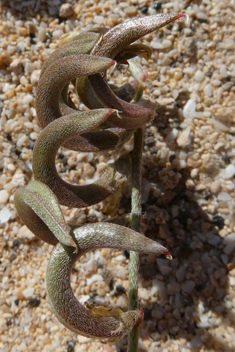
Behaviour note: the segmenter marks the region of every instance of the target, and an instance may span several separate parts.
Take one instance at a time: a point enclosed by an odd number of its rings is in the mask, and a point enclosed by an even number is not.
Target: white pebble
[[[167,157],[169,150],[168,148],[164,147],[161,148],[160,158],[163,159]]]
[[[117,307],[119,307],[123,309],[124,309],[125,306],[126,308],[127,303],[127,299],[124,295],[120,295],[122,296],[118,297],[116,303]]]
[[[213,95],[212,86],[210,83],[205,86],[204,91],[205,95],[208,95],[206,96],[211,97]]]
[[[94,256],[92,252],[91,251],[88,255],[88,252],[86,255],[89,259],[87,259],[89,260],[85,263],[83,263],[80,265],[84,268],[83,269],[90,271],[92,271],[94,269],[95,265]],[[90,253],[90,259],[89,257],[89,256]]]
[[[104,24],[104,17],[103,16],[99,16],[98,15],[94,16],[94,20],[93,18],[94,23],[100,24]]]
[[[14,187],[25,186],[25,174],[21,173],[21,171],[19,172],[17,172],[14,174],[11,182]]]
[[[220,73],[223,78],[224,78],[228,77],[228,73],[226,67],[226,65],[222,65],[220,69]]]
[[[7,207],[3,207],[0,212],[0,223],[7,223],[9,219],[10,219],[12,214],[8,208]]]
[[[176,49],[173,49],[167,53],[167,55],[170,59],[171,58],[178,53]]]
[[[187,165],[185,160],[179,160],[179,164],[178,165],[180,169],[187,167],[185,166]]]
[[[23,102],[23,104],[29,105],[34,99],[32,95],[30,94],[26,94],[28,95],[25,95],[22,102]]]
[[[26,62],[25,65],[24,69],[25,71],[26,76],[27,74],[31,74],[35,69],[34,63],[30,62]]]
[[[186,74],[192,75],[195,71],[195,65],[190,65],[192,66],[183,69],[183,72]]]
[[[26,121],[25,123],[24,121],[24,126],[29,129],[33,129],[33,125],[34,126],[32,122],[28,121]]]
[[[215,130],[221,132],[221,131],[223,132],[227,132],[229,131],[229,127],[224,124],[220,121],[212,117],[210,121],[212,122],[215,128]]]
[[[159,42],[155,39],[156,40],[152,40],[150,44],[150,48],[151,47],[154,49],[163,49],[163,44]]]
[[[24,52],[24,51],[27,47],[27,42],[21,41],[19,42],[18,42],[17,46],[19,47],[22,52]]]
[[[203,12],[199,11],[200,12],[196,12],[196,15],[198,19],[207,20],[210,18]]]
[[[138,291],[138,294],[141,299],[148,300],[149,298],[149,294],[147,289],[145,288],[140,287]]]
[[[118,262],[125,260],[125,257],[123,255],[119,255],[113,259]]]
[[[196,109],[196,102],[194,100],[190,99],[189,99],[185,105],[183,110],[183,114],[185,118],[193,119],[195,117]]]
[[[124,14],[125,12],[124,16],[126,13],[126,16],[132,17],[136,15],[137,14],[137,10],[135,6],[128,6],[124,8]],[[120,13],[121,16],[122,14],[122,12],[118,12]]]
[[[37,84],[40,78],[41,70],[34,70],[31,75],[30,80],[32,85],[33,85]]]
[[[0,193],[0,204],[4,204],[7,203],[8,200],[10,195],[9,194],[6,190],[1,190]]]
[[[164,49],[170,48],[172,46],[172,42],[170,40],[164,39],[162,43]]]
[[[40,27],[38,31],[38,32],[37,36],[39,41],[42,42],[46,39],[46,35],[47,29],[45,28]]]
[[[125,7],[129,6],[128,2],[121,2],[120,1],[119,6],[121,9],[125,9]]]
[[[52,34],[54,39],[60,39],[60,37],[64,34],[63,30],[59,29],[54,31],[53,32]]]
[[[219,86],[223,83],[219,80],[217,79],[213,79],[215,80],[212,80],[212,85],[215,86]]]
[[[223,201],[228,201],[232,199],[230,195],[231,194],[229,194],[226,192],[220,192],[218,195],[218,200]]]
[[[116,276],[117,278],[121,278],[123,280],[127,279],[128,275],[127,271],[123,269],[119,269],[121,270],[117,270],[115,277]]]
[[[36,140],[38,138],[38,134],[34,132],[32,132],[31,134],[30,132],[30,137],[32,140]]]
[[[181,134],[177,140],[177,143],[180,148],[185,148],[189,147],[192,143],[193,137],[193,133],[191,132],[191,128],[189,127],[187,127]]]
[[[190,174],[192,178],[194,178],[198,177],[199,171],[199,169],[195,168],[192,169]]]
[[[7,168],[10,172],[14,172],[15,171],[15,167],[13,163],[9,163],[7,166]]]
[[[204,78],[204,74],[201,70],[197,70],[195,75],[194,76],[195,80],[199,82],[201,82]]]
[[[94,275],[90,278],[88,278],[86,279],[87,283],[88,287],[89,286],[94,282],[99,281],[103,281],[103,277],[101,275],[97,274]]]
[[[226,168],[224,174],[224,179],[229,179],[235,175],[235,166],[233,164],[229,164]]]
[[[30,287],[24,290],[22,291],[24,292],[22,292],[25,297],[25,298],[29,298],[32,297],[33,294],[35,289],[32,287]]]
[[[222,41],[224,42],[224,47],[225,49],[229,49],[234,50],[235,43],[233,39],[231,38],[226,38]]]
[[[202,328],[206,328],[210,327],[210,325],[208,317],[204,314],[204,316],[203,314],[200,318],[200,322],[198,323],[197,324],[198,327]]]

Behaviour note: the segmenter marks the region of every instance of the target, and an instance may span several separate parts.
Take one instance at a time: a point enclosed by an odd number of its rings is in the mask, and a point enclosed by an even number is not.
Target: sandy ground
[[[0,104],[1,109],[0,126],[0,314],[0,352],[33,351],[77,351],[126,351],[126,338],[115,345],[98,343],[74,334],[60,324],[50,310],[46,297],[45,274],[47,264],[52,247],[39,241],[24,225],[17,215],[14,206],[14,193],[17,188],[26,185],[32,178],[32,158],[33,148],[41,129],[38,125],[34,104],[36,89],[42,64],[55,47],[62,34],[91,25],[102,25],[113,26],[130,17],[151,15],[160,12],[184,12],[188,14],[187,20],[182,20],[146,37],[142,41],[155,49],[148,63],[143,59],[141,64],[149,71],[145,92],[145,96],[150,96],[158,103],[153,123],[146,127],[143,160],[143,217],[142,232],[147,236],[160,242],[168,248],[173,257],[172,261],[156,256],[142,255],[139,282],[139,296],[145,315],[140,334],[139,350],[152,352],[191,351],[235,351],[234,311],[235,295],[235,229],[234,224],[235,186],[234,182],[235,168],[234,113],[235,107],[234,0],[214,1],[209,0],[193,1],[185,0],[157,3],[139,0],[123,2],[112,0],[70,2],[64,18],[58,16],[61,4],[59,0],[43,1],[1,1],[0,3]],[[101,249],[84,257],[76,266],[71,279],[73,289],[79,301],[83,302],[89,299],[103,305],[127,309],[128,269],[128,253]],[[66,181],[85,185],[98,177],[100,172],[113,157],[112,153],[102,156],[85,153],[77,153],[61,148],[57,162],[57,170]],[[105,219],[108,215],[102,213],[102,204],[86,209],[70,209],[62,207],[67,220],[78,225]],[[125,185],[122,199],[116,215],[130,211],[130,182]],[[129,73],[117,68],[110,79],[114,82],[122,84],[129,80]],[[124,149],[130,150],[133,145],[131,140]],[[74,95],[73,100],[79,105],[79,101]]]

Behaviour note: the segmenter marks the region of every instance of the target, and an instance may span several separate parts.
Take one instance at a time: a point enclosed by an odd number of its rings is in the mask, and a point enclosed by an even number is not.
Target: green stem
[[[144,128],[140,128],[135,131],[134,137],[134,146],[132,154],[132,223],[131,228],[134,230],[139,232],[141,215],[141,175],[142,153],[143,144]],[[130,253],[129,278],[129,310],[139,309],[138,304],[138,286],[139,264],[139,254],[132,251]],[[138,347],[139,331],[140,324],[138,321],[137,324],[134,326],[129,335],[128,346],[128,352],[137,352]]]

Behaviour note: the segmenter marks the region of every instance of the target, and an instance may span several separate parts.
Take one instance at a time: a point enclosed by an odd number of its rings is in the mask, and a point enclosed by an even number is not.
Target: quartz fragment
[[[183,110],[183,114],[186,119],[193,119],[195,117],[196,109],[196,102],[194,100],[190,99],[189,99],[185,105]]]
[[[177,140],[177,143],[179,147],[184,148],[190,147],[192,143],[193,137],[193,133],[191,132],[191,128],[189,127],[187,127],[181,134]]]

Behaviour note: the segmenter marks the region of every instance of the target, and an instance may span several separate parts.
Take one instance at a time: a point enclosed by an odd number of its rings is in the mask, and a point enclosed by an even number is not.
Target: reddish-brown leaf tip
[[[140,308],[140,313],[137,321],[136,324],[137,327],[140,327],[142,323],[144,318],[144,313],[143,308],[140,304],[139,310]]]
[[[164,250],[163,253],[164,254],[165,254],[167,258],[171,260],[172,259],[173,259],[171,255],[168,250]]]

